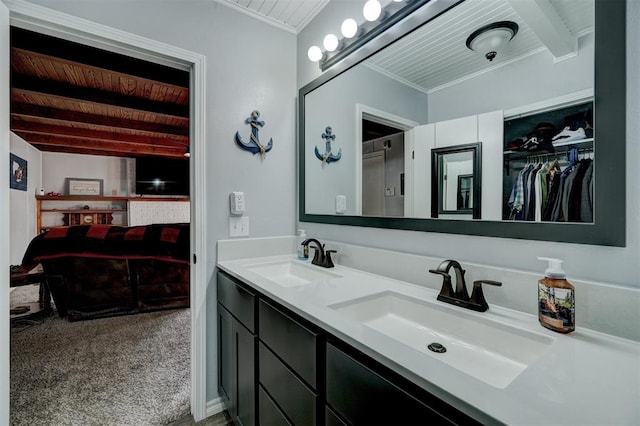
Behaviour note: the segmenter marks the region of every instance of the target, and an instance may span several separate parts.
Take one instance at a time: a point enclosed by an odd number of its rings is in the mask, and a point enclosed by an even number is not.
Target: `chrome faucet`
[[[331,258],[331,253],[336,253],[336,250],[324,250],[325,245],[320,243],[317,239],[310,238],[303,241],[301,245],[310,247],[314,249],[314,256],[311,264],[327,268],[333,268],[334,266],[333,262]],[[313,242],[315,246],[310,245]]]
[[[464,277],[465,272],[460,263],[454,260],[445,260],[438,265],[437,269],[430,269],[429,272],[443,276],[443,284],[437,300],[452,304],[477,311],[483,312],[487,310],[489,306],[485,299],[482,288],[482,284],[501,286],[502,282],[487,280],[480,280],[474,281],[471,297],[468,294]],[[456,287],[454,292],[449,272],[452,267],[456,275]]]

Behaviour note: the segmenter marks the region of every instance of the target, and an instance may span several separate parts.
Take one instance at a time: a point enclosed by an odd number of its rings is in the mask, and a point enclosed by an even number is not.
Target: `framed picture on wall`
[[[10,154],[10,166],[9,170],[10,174],[10,188],[23,191],[27,191],[27,161],[11,153]]]
[[[98,196],[103,196],[103,179],[70,178],[66,178],[65,181],[66,191],[66,195]]]

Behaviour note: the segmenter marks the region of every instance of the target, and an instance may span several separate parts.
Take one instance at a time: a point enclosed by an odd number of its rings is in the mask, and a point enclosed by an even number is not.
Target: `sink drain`
[[[443,353],[447,351],[446,347],[439,343],[435,342],[428,345],[428,349],[436,353]]]

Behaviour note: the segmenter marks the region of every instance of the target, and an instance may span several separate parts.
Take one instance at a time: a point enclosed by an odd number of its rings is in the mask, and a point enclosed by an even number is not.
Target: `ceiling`
[[[151,156],[182,158],[189,145],[189,72],[179,70],[13,27],[11,31],[11,130],[41,151],[128,157]]]
[[[451,10],[368,59],[365,63],[370,67],[417,89],[428,93],[464,79],[545,50],[549,51],[556,60],[574,55],[578,37],[593,31],[594,25],[594,0],[466,0]],[[519,27],[518,33],[502,52],[491,62],[466,47],[466,38],[475,30],[483,26],[498,21],[515,21]]]
[[[300,32],[322,9],[331,0],[217,0],[221,3],[254,17],[296,34]]]

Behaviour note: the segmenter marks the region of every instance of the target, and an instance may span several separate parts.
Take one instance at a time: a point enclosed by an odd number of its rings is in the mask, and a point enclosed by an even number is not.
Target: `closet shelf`
[[[542,155],[553,155],[559,153],[564,153],[575,147],[579,149],[592,148],[594,138],[587,138],[573,141],[563,142],[554,145],[555,152],[539,151],[525,151],[505,150],[504,155],[510,159],[516,159]]]

